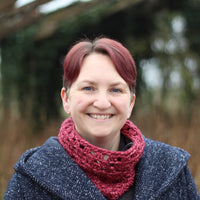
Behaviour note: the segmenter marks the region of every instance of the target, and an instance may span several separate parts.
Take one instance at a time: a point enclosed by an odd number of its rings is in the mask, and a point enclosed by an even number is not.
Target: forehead
[[[115,67],[112,61],[108,55],[106,55],[99,53],[93,53],[85,57],[81,66],[80,72],[78,77],[77,80],[81,80],[83,78],[89,78],[87,79],[94,78],[95,80],[102,79],[106,80],[109,79],[119,79],[124,82],[125,82],[121,76],[120,76]]]

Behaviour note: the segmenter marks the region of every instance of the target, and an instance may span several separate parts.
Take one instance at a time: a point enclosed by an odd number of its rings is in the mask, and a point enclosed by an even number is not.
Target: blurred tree
[[[15,107],[23,117],[33,119],[37,126],[40,122],[45,121],[54,117],[59,117],[59,94],[62,83],[62,61],[69,47],[78,39],[86,36],[90,38],[103,34],[118,40],[124,44],[132,53],[138,67],[138,73],[137,96],[140,96],[140,91],[149,93],[149,88],[145,83],[143,74],[144,63],[149,63],[150,59],[158,60],[154,63],[161,72],[161,77],[154,77],[152,79],[161,78],[160,87],[162,94],[161,101],[165,100],[169,93],[173,89],[180,91],[184,101],[189,102],[197,96],[199,86],[198,79],[200,75],[199,65],[200,37],[198,24],[200,20],[199,4],[197,0],[180,0],[176,1],[170,0],[159,1],[131,0],[126,0],[122,1],[116,0],[109,1],[105,0],[95,0],[86,2],[77,2],[67,7],[46,15],[42,16],[38,22],[20,30],[12,34],[1,36],[1,75],[2,93],[5,110],[9,110],[11,103],[16,102]],[[182,29],[177,26],[178,21]],[[174,86],[179,83],[179,87]],[[180,81],[177,80],[179,76]]]
[[[169,1],[169,9],[167,9],[163,12],[158,12],[155,19],[156,27],[155,32],[153,36],[152,49],[155,54],[154,57],[158,58],[159,62],[158,67],[162,72],[162,77],[163,81],[161,89],[161,101],[167,104],[168,102],[168,108],[171,106],[170,112],[175,108],[172,105],[173,102],[169,99],[174,96],[179,105],[178,108],[182,110],[183,106],[188,114],[188,119],[195,108],[198,100],[200,85],[200,69],[199,65],[200,61],[199,57],[200,53],[200,29],[199,25],[200,19],[200,2],[195,0],[190,1],[188,0],[181,1]]]

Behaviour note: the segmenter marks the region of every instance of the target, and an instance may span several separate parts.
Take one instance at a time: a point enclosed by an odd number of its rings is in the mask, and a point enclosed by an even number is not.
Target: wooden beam
[[[40,21],[40,27],[36,35],[35,39],[38,40],[48,37],[54,34],[58,27],[61,22],[67,22],[80,16],[86,14],[92,10],[98,12],[102,9],[101,8],[105,7],[105,8],[101,14],[101,15],[106,16],[108,16],[115,13],[141,2],[145,0],[128,0],[118,1],[98,0],[91,0],[93,1],[83,2],[79,2],[75,4],[65,8],[59,10],[59,11],[46,16]]]
[[[125,0],[121,1],[115,0],[117,1],[99,0],[93,0],[86,2],[76,2],[73,4],[64,8],[58,10],[48,15],[40,13],[38,7],[53,0],[36,0],[30,3],[18,8],[14,8],[13,5],[16,0],[0,0],[0,1],[5,2],[7,1],[11,3],[12,1],[12,8],[8,12],[4,12],[0,13],[0,41],[6,37],[10,34],[12,34],[17,31],[27,27],[35,23],[39,23],[39,29],[35,37],[36,41],[50,36],[56,31],[59,26],[61,22],[67,22],[71,20],[84,15],[91,11],[96,12],[100,15],[105,16],[113,14],[136,4],[145,0]]]
[[[18,8],[15,8],[14,5],[15,1],[11,0],[9,0],[10,4],[8,5],[11,5],[11,1],[13,1],[12,7],[10,6],[9,8],[4,6],[5,7],[2,6],[3,11],[0,14],[0,41],[5,37],[10,34],[26,27],[35,23],[41,19],[42,18],[42,14],[39,12],[37,8],[42,5],[51,1],[52,0],[36,0],[30,3]],[[4,0],[0,0],[2,1]]]
[[[0,17],[2,14],[3,13],[9,10],[14,8],[15,2],[18,0],[0,0]]]

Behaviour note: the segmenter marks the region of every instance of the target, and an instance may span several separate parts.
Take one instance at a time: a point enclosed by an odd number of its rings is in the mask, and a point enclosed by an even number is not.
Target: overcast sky
[[[60,8],[67,6],[76,1],[79,1],[77,0],[52,0],[54,1],[50,1],[50,2],[45,4],[41,6],[40,7],[40,11],[44,13],[52,12],[53,11]],[[17,0],[15,5],[17,6],[15,7],[20,7],[24,5],[33,1],[35,0]],[[82,1],[91,1],[89,0],[79,0]]]

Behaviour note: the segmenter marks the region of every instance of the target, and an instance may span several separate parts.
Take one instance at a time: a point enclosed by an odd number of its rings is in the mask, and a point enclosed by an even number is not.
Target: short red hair
[[[84,40],[80,41],[73,46],[72,47],[66,56],[64,62],[63,66],[64,68],[63,85],[65,88],[67,90],[77,78],[80,72],[80,71],[84,58],[88,55],[95,52],[96,53],[100,53],[108,55],[111,59],[117,71],[122,78],[126,81],[130,88],[131,92],[135,92],[136,82],[137,73],[135,63],[129,51],[120,43],[114,40],[107,38],[103,37],[105,38],[96,38],[96,39],[92,41],[88,40]]]

